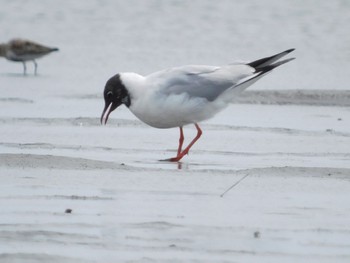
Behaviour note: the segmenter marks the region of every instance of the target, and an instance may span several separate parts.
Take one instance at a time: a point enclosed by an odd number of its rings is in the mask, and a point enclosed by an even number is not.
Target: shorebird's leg
[[[195,123],[195,126],[197,130],[197,134],[196,136],[186,148],[175,157],[168,159],[165,161],[177,162],[181,160],[187,153],[188,155],[188,153],[190,149],[194,144],[201,136],[202,135],[202,131],[197,123]]]
[[[178,148],[177,155],[178,155],[180,154],[182,150],[182,146],[184,141],[183,128],[184,127],[179,127],[180,131],[179,145]]]
[[[34,59],[33,61],[34,65],[34,74],[37,75],[37,63]]]
[[[25,61],[22,61],[23,65],[23,75],[26,75],[26,65]]]

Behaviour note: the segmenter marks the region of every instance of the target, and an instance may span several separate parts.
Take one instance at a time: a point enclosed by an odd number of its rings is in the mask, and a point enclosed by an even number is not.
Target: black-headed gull
[[[48,47],[42,45],[28,40],[20,39],[14,39],[5,44],[0,44],[0,58],[1,56],[11,61],[18,62],[23,62],[24,74],[25,76],[26,72],[26,61],[33,61],[35,68],[34,73],[37,74],[37,64],[35,60],[36,59],[46,55],[54,51],[58,51],[58,48]]]
[[[198,123],[212,117],[227,106],[238,93],[244,90],[273,69],[294,59],[292,58],[275,62],[295,49],[290,49],[273,56],[264,58],[248,63],[238,63],[222,66],[190,65],[167,69],[144,76],[134,73],[119,73],[109,79],[105,85],[104,94],[105,106],[101,118],[101,124],[106,124],[110,113],[122,104],[126,105],[135,116],[145,123],[156,128],[167,128],[180,127],[180,136],[177,156],[166,160],[176,162],[182,159],[189,151],[192,146],[200,137],[202,133]],[[184,139],[183,130],[183,125],[194,124],[197,130],[197,135],[183,151],[182,148]]]

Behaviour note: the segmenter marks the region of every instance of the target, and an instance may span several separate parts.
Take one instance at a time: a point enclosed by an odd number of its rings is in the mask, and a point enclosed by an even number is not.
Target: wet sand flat
[[[296,262],[347,262],[350,257],[350,208],[347,201],[350,197],[350,155],[347,148],[350,144],[349,111],[346,107],[332,106],[234,104],[215,118],[203,124],[203,136],[183,162],[179,164],[157,161],[175,154],[178,133],[177,129],[161,130],[150,128],[139,122],[123,108],[107,127],[100,127],[98,118],[49,118],[27,117],[1,118],[0,171],[2,184],[0,198],[2,205],[0,215],[2,244],[0,257],[2,262],[185,262]],[[101,102],[92,96],[87,102],[76,99],[73,104]],[[185,127],[186,138],[194,135],[195,128]],[[222,193],[245,176],[242,181],[222,197]],[[246,119],[239,118],[246,113]]]

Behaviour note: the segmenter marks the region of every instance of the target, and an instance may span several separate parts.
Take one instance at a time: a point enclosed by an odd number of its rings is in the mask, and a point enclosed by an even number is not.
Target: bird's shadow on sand
[[[184,168],[188,168],[188,164],[180,162],[180,161],[177,162],[171,161],[168,159],[161,159],[157,161],[159,162],[171,165],[171,166],[175,166],[178,170],[182,170]]]
[[[187,160],[183,160],[175,162],[168,159],[160,159],[158,160],[136,161],[136,163],[143,165],[147,166],[146,167],[150,166],[155,167],[162,169],[179,170],[188,170],[197,169],[202,166],[207,167],[208,165],[212,166],[216,164],[204,164],[193,162],[191,162]]]

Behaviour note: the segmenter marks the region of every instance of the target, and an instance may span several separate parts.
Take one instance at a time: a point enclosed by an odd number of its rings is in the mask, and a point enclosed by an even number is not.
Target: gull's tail
[[[265,67],[275,65],[275,67],[276,67],[285,63],[289,61],[295,59],[293,58],[279,62],[280,63],[271,64],[274,62],[278,60],[282,57],[286,55],[295,50],[296,49],[289,49],[285,51],[275,55],[257,60],[246,64],[254,68],[258,71],[263,71],[263,67],[264,69]]]
[[[275,55],[257,60],[246,64],[247,65],[252,67],[255,69],[255,73],[247,78],[246,78],[242,80],[233,87],[233,90],[235,93],[240,92],[244,90],[262,77],[267,73],[273,69],[292,60],[296,59],[295,58],[291,58],[287,59],[274,63],[276,61],[282,57],[295,50],[296,49],[289,49],[285,51]]]

